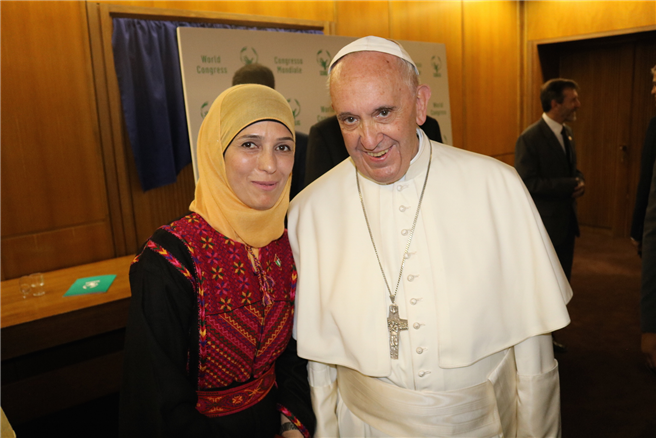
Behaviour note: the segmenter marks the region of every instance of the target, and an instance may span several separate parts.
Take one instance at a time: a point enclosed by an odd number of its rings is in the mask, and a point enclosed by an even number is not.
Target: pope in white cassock
[[[566,307],[572,293],[533,202],[514,169],[494,159],[430,141],[417,126],[424,122],[431,89],[418,83],[418,69],[403,48],[390,40],[368,36],[343,47],[330,65],[330,93],[350,157],[317,180],[294,199],[289,211],[289,236],[299,274],[296,299],[295,330],[299,355],[310,360],[308,368],[319,437],[560,437],[560,399],[558,365],[554,358],[550,333],[570,323]]]

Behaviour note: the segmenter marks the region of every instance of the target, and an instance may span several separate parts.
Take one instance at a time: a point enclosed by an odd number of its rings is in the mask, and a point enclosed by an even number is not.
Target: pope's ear
[[[424,84],[417,87],[416,110],[416,120],[417,124],[421,126],[425,123],[427,112],[427,108],[428,102],[431,96],[431,91],[429,85]]]

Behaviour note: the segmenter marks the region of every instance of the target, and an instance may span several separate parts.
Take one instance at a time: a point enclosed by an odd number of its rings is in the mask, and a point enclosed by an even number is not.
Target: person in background
[[[642,278],[640,308],[640,322],[642,334],[641,341],[641,349],[645,356],[649,368],[656,374],[656,116],[650,120],[647,131],[641,157],[641,169],[631,230],[631,238],[638,251],[642,256]],[[656,65],[651,70],[653,85],[650,93],[656,98]]]
[[[544,113],[539,121],[530,126],[521,134],[516,143],[515,154],[515,168],[523,180],[533,199],[552,242],[567,278],[571,277],[575,238],[580,235],[577,214],[577,199],[585,193],[585,181],[582,172],[577,169],[576,150],[571,128],[563,123],[575,121],[580,102],[578,98],[578,86],[574,81],[566,79],[553,79],[542,85],[540,99]]]
[[[653,170],[650,193],[644,222],[642,268],[641,301],[640,299],[641,329],[642,333],[641,344],[641,348],[646,358],[648,367],[656,374],[656,163]]]
[[[299,273],[294,332],[300,357],[307,358],[313,405],[317,419],[316,437],[545,437],[560,436],[560,404],[558,366],[553,355],[551,332],[569,323],[566,305],[572,292],[524,184],[513,169],[495,159],[430,141],[422,129],[431,88],[420,84],[416,64],[398,43],[371,35],[352,42],[339,51],[329,67],[330,96],[350,156],[303,190],[291,203],[288,217],[290,241]]]
[[[199,177],[189,214],[157,230],[142,247],[130,268],[131,300],[126,335],[124,375],[120,397],[119,431],[121,437],[182,437],[215,438],[272,437],[278,433],[285,437],[311,437],[315,422],[312,412],[305,360],[297,358],[295,341],[291,337],[297,274],[284,224],[289,201],[290,176],[294,159],[294,120],[292,112],[284,97],[269,87],[252,84],[230,87],[215,100],[199,131],[198,148]]]
[[[580,102],[578,98],[578,85],[573,80],[557,78],[546,82],[541,88],[540,98],[543,110],[542,117],[522,133],[516,142],[515,153],[515,168],[523,180],[536,205],[566,276],[570,281],[574,254],[575,238],[580,235],[577,213],[577,199],[585,193],[585,180],[581,171],[577,169],[577,155],[571,128],[563,123],[575,121]],[[554,335],[553,345],[556,352],[566,352],[566,346],[556,340]]]
[[[639,181],[636,193],[635,205],[632,220],[630,236],[633,243],[639,255],[641,255],[642,249],[642,239],[644,226],[644,222],[652,177],[653,167],[656,160],[656,116],[650,120],[647,131],[641,155],[641,161]],[[652,86],[651,93],[656,99],[656,65],[651,69],[652,81]]]
[[[249,84],[260,84],[275,89],[275,78],[273,72],[267,67],[261,64],[255,63],[245,65],[234,73],[233,78],[232,85]],[[292,172],[292,179],[290,191],[290,199],[292,199],[304,188],[304,184],[306,169],[306,159],[308,143],[308,135],[300,132],[296,132],[296,144],[294,166]]]

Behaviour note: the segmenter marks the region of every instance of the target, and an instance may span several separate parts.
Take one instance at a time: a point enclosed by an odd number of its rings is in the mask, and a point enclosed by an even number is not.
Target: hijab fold
[[[293,113],[285,98],[278,92],[268,87],[254,84],[246,84],[231,87],[219,95],[212,105],[200,128],[197,145],[198,179],[195,191],[195,197],[190,206],[190,210],[199,214],[216,230],[231,239],[256,248],[260,248],[281,237],[284,231],[284,218],[288,208],[291,179],[291,174],[280,197],[274,206],[266,210],[257,210],[246,205],[237,197],[227,180],[224,153],[234,138],[246,127],[256,122],[268,120],[282,123],[295,138]]]

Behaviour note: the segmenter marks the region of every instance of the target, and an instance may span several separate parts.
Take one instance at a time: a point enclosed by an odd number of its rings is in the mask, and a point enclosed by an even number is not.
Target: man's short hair
[[[275,90],[275,80],[273,72],[267,67],[263,65],[255,63],[251,64],[247,64],[236,71],[233,76],[232,85],[251,84],[258,84],[267,86]]]
[[[562,103],[564,99],[564,89],[571,89],[578,90],[579,88],[578,84],[573,80],[560,78],[556,78],[548,81],[541,86],[540,99],[543,111],[547,114],[551,109],[551,104],[552,100],[556,100],[557,103]]]

